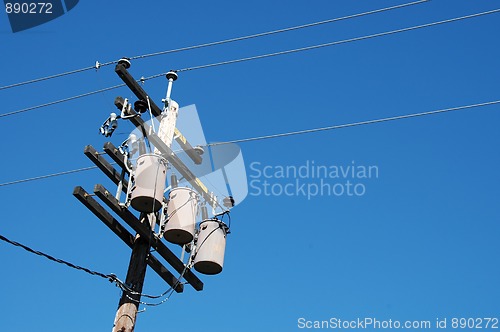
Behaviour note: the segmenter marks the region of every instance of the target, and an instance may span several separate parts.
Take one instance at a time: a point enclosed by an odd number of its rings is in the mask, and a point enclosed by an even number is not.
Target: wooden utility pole
[[[132,292],[124,291],[120,300],[113,328],[113,332],[133,332],[135,326],[136,318],[141,297],[140,293],[142,292],[147,266],[147,261],[150,250],[150,244],[148,240],[137,234],[135,238],[126,279],[126,284]],[[150,227],[146,214],[141,214],[141,223],[146,224]]]

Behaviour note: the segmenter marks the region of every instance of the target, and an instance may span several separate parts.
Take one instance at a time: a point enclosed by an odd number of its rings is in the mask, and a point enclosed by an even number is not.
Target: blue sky
[[[375,318],[382,320],[432,320],[459,317],[500,317],[499,289],[500,182],[498,153],[500,110],[498,105],[439,115],[241,144],[249,179],[256,175],[249,165],[299,167],[309,162],[325,166],[376,165],[379,177],[368,179],[352,179],[367,188],[363,196],[268,196],[252,194],[232,211],[232,232],[228,238],[224,271],[219,276],[201,276],[206,288],[200,293],[188,287],[160,307],[149,308],[138,316],[137,332],[156,329],[196,331],[296,331],[298,318],[313,320]],[[173,96],[181,106],[195,104],[208,142],[224,141],[498,100],[500,44],[496,35],[500,29],[500,13],[454,23],[312,51],[179,74]],[[72,11],[51,22],[23,32],[11,33],[6,14],[0,14],[0,37],[2,53],[0,86],[130,56],[203,43],[338,17],[403,3],[395,1],[255,1],[250,2],[218,1],[163,2],[109,1],[100,3],[80,2]],[[124,279],[131,251],[70,194],[78,184],[90,191],[96,182],[112,187],[99,170],[48,179],[0,188],[3,211],[0,234],[55,256]],[[0,306],[2,330],[110,331],[120,294],[119,289],[102,279],[56,264],[1,242],[3,297]],[[92,165],[82,153],[87,143],[99,148],[106,142],[97,129],[113,109],[114,96],[133,97],[127,88],[0,119],[2,158],[0,183]],[[421,5],[308,29],[221,46],[134,61],[130,70],[136,78],[176,69],[351,38],[500,8],[497,1],[433,0]],[[26,86],[0,91],[3,113],[122,83],[110,67]],[[164,78],[148,81],[144,87],[159,104],[167,86]],[[162,293],[168,286],[148,269],[144,292]],[[286,185],[296,179],[271,179],[274,185]],[[117,145],[126,137],[118,135],[111,140]],[[123,123],[117,133],[131,130]],[[343,179],[325,179],[332,184]],[[318,179],[302,179],[309,184]]]

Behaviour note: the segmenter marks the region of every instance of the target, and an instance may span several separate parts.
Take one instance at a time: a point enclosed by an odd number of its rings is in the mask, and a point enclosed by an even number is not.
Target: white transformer
[[[218,274],[222,271],[223,267],[226,242],[227,228],[218,219],[209,219],[200,223],[199,235],[198,236],[196,248],[196,254],[194,260],[194,268],[200,273],[210,275]]]
[[[153,154],[143,154],[137,160],[137,164],[135,172],[135,183],[131,190],[131,206],[136,210],[141,212],[150,213],[159,211],[162,208],[165,186],[167,167],[167,163],[166,159],[159,155]]]
[[[171,243],[183,245],[191,242],[194,238],[196,217],[198,209],[198,204],[199,198],[195,191],[186,187],[178,187],[171,190],[169,196],[169,200],[167,210],[168,219],[165,227],[164,238]]]

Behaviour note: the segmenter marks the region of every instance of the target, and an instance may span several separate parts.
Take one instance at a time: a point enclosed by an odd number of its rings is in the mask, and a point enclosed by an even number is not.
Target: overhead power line
[[[139,294],[142,296],[154,299],[164,297],[168,292],[168,296],[159,303],[145,303],[138,301],[142,304],[152,306],[156,306],[165,303],[172,295],[175,289],[179,283],[181,283],[182,278],[187,270],[186,266],[183,271],[180,275],[173,287],[169,288],[168,290],[161,294],[156,296],[134,292],[124,283],[113,274],[106,274],[83,267],[72,263],[68,261],[57,258],[43,252],[34,249],[18,242],[11,240],[0,234],[0,240],[17,247],[19,247],[33,254],[49,259],[49,260],[86,273],[91,275],[100,277],[106,279],[111,282],[116,284],[123,292],[130,294]]]
[[[74,96],[58,100],[42,104],[25,108],[10,112],[0,114],[0,118],[9,116],[26,112],[33,110],[42,108],[74,100],[90,96],[96,94],[108,91],[119,88],[125,86],[124,84],[117,85],[89,92]]]
[[[500,12],[500,9],[491,10],[483,12],[435,22],[380,33],[342,40],[329,43],[289,50],[271,53],[249,57],[219,62],[197,66],[184,68],[176,70],[178,72],[190,71],[207,68],[254,60],[305,51],[358,41],[405,32],[458,21],[477,17]],[[118,88],[125,85],[117,85],[112,87],[102,89],[80,95],[75,96],[48,103],[35,106],[2,114],[0,114],[0,118],[41,108],[89,96],[98,93]],[[147,77],[140,81],[144,81],[161,77],[167,74],[166,72]]]
[[[14,115],[26,112],[33,110],[55,105],[58,104],[78,99],[86,97],[100,93],[116,89],[121,87],[125,87],[125,84],[120,84],[113,86],[104,88],[89,92],[74,96],[54,101],[34,106],[29,107],[6,113],[0,114],[0,118]],[[162,74],[158,74],[147,77],[142,77],[139,81],[143,82],[163,76],[164,76],[163,72]]]
[[[53,79],[61,77],[67,76],[86,71],[93,69],[97,69],[96,65],[91,67],[86,67],[57,74],[47,76],[30,80],[25,81],[8,85],[0,87],[0,90],[4,90],[12,88],[35,83]]]
[[[90,170],[95,169],[98,167],[96,166],[89,166],[91,167],[86,167],[67,171],[51,174],[33,177],[14,181],[2,183],[1,182],[0,187],[7,186],[28,182],[44,179],[54,177],[81,172]]]
[[[140,55],[134,56],[130,58],[132,60],[139,59],[191,50],[215,46],[235,42],[261,37],[317,26],[340,21],[369,15],[420,4],[431,0],[421,0],[369,11],[321,21],[271,31],[233,38],[190,46]],[[47,76],[22,82],[12,84],[0,87],[0,91],[3,90],[44,81],[75,74],[86,71],[118,63],[118,61],[108,61],[110,62],[100,63],[96,62],[95,65],[61,73]]]
[[[115,282],[117,279],[115,275],[111,274],[104,274],[100,272],[94,271],[84,267],[76,265],[70,262],[60,259],[54,257],[45,253],[33,249],[27,246],[17,242],[9,239],[1,235],[0,236],[0,240],[1,240],[10,244],[21,248],[31,253],[39,256],[44,257],[52,261],[66,266],[71,268],[85,272],[91,275],[98,276],[102,278],[107,279],[112,282]]]
[[[443,109],[425,112],[389,117],[378,119],[357,122],[311,129],[295,131],[277,134],[267,135],[222,142],[209,143],[208,146],[213,146],[234,143],[240,143],[284,137],[332,130],[366,125],[379,123],[412,118],[425,116],[456,111],[498,104],[500,104],[500,99],[495,101],[487,102],[462,106]]]
[[[289,132],[276,134],[266,135],[220,142],[209,143],[207,146],[214,146],[235,143],[243,143],[247,142],[272,139],[303,134],[307,134],[338,129],[361,126],[366,125],[399,120],[426,116],[430,115],[434,115],[442,113],[448,113],[457,111],[500,104],[500,100],[493,101],[467,105],[424,112],[410,114],[363,121],[331,126]],[[96,166],[92,166],[53,174],[35,177],[3,183],[0,184],[1,187],[39,180],[47,178],[60,176],[73,173],[80,172],[96,168]]]
[[[202,44],[170,50],[163,51],[137,56],[130,58],[133,59],[140,59],[149,57],[190,50],[214,46],[224,44],[246,40],[261,37],[307,28],[313,27],[326,24],[360,17],[383,12],[419,4],[430,1],[431,0],[419,0],[421,1],[416,1],[399,5],[374,10],[356,14],[349,15],[337,18],[330,19],[317,22],[301,25],[255,34],[239,37],[227,39],[219,41]]]
[[[434,26],[458,21],[473,18],[490,14],[500,12],[500,9],[497,9],[488,11],[464,16],[440,21],[399,29],[358,37],[338,41],[305,47],[266,54],[226,61],[219,62],[180,69],[176,70],[178,72],[190,71],[195,70],[231,64],[278,56],[288,54],[295,53],[317,49],[331,46],[364,40],[390,35],[410,31]]]

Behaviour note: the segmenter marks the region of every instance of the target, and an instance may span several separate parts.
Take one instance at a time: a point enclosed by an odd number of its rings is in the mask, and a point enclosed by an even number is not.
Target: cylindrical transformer
[[[148,213],[156,212],[161,209],[162,205],[165,186],[167,167],[167,163],[166,159],[159,155],[153,154],[146,154],[140,156],[137,160],[137,164],[134,177],[135,181],[134,185],[131,190],[131,206],[138,211]]]
[[[165,227],[164,238],[171,243],[183,245],[189,243],[193,240],[195,231],[195,224],[198,206],[198,196],[194,190],[186,187],[178,187],[171,190],[169,196],[169,200],[167,210],[168,219]]]
[[[194,268],[200,273],[210,275],[218,274],[222,271],[223,267],[227,233],[225,225],[221,225],[219,220],[215,219],[206,220],[201,223],[196,247],[196,253],[194,261]]]

